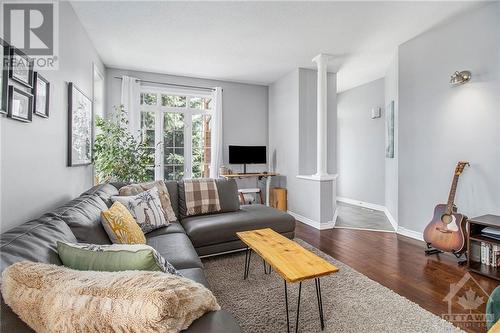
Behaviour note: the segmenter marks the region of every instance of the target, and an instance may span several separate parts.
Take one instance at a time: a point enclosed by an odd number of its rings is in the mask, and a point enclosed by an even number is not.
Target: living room
[[[500,332],[500,196],[500,3],[496,1],[348,2],[264,2],[116,1],[2,1],[0,38],[3,59],[0,80],[0,206],[1,332],[299,332],[460,332]]]

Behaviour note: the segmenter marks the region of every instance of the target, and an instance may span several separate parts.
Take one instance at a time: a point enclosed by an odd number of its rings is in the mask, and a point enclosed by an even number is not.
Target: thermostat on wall
[[[380,107],[376,107],[371,109],[371,118],[373,119],[382,117],[381,116],[381,109]]]

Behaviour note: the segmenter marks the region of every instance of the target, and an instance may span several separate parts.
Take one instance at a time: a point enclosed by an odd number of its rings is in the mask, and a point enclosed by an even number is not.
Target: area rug
[[[325,332],[396,332],[400,333],[411,332],[419,333],[424,332],[463,332],[450,323],[431,313],[412,302],[299,239],[295,239],[298,243],[337,266],[340,270],[336,273],[321,279],[321,284],[325,322]],[[249,278],[243,281],[245,253],[238,253],[204,259],[205,271],[209,283],[222,308],[233,314],[242,328],[243,332],[253,333],[264,332],[286,332],[286,319],[283,280],[274,272],[270,275],[265,275],[262,260],[256,253],[252,255]],[[302,287],[299,327],[299,332],[321,332],[315,288],[314,280],[303,282]],[[288,284],[288,293],[291,333],[295,330],[295,321],[298,291],[298,284]]]

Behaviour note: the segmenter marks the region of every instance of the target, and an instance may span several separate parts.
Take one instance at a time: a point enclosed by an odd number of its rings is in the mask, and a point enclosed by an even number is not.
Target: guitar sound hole
[[[441,218],[442,222],[446,224],[448,224],[452,222],[452,216],[448,215],[443,215]]]

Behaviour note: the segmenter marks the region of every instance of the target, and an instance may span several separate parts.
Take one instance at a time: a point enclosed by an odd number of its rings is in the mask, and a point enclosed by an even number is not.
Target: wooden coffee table
[[[294,283],[299,282],[299,287],[295,333],[298,329],[299,314],[302,284],[304,280],[314,279],[315,283],[320,321],[322,331],[324,328],[324,321],[320,279],[322,277],[338,271],[339,269],[325,260],[304,248],[297,243],[283,236],[269,228],[242,232],[236,232],[237,236],[247,245],[245,261],[244,279],[248,279],[251,255],[254,250],[264,261],[264,274],[270,274],[273,268],[284,280],[286,313],[287,321],[287,333],[290,329],[287,288],[287,283]],[[271,267],[267,270],[266,263]]]

